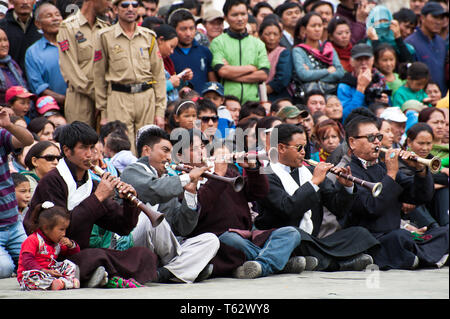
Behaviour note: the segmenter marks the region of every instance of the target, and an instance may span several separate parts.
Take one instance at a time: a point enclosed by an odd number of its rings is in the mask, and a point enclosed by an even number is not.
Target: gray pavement
[[[0,299],[145,299],[449,299],[449,266],[439,269],[430,269],[410,271],[396,270],[385,271],[369,270],[358,272],[304,272],[297,275],[293,274],[273,275],[268,277],[249,280],[244,280],[229,278],[216,278],[193,284],[157,284],[151,283],[142,288],[134,289],[83,289],[56,291],[20,291],[16,278],[0,279]]]

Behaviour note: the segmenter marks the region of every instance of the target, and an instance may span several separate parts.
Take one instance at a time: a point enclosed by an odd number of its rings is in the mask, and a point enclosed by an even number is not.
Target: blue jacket
[[[428,66],[433,81],[438,84],[443,95],[447,92],[448,88],[445,78],[445,59],[447,51],[445,42],[439,35],[435,35],[433,39],[431,40],[425,35],[419,27],[417,27],[414,33],[409,36],[404,41],[414,46],[416,53],[417,60],[424,63]]]

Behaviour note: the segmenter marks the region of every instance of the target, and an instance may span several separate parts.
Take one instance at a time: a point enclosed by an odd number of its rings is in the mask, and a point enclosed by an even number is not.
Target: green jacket
[[[212,68],[217,71],[224,66],[224,58],[229,65],[238,66],[253,65],[259,70],[264,70],[268,73],[270,66],[265,45],[261,40],[247,34],[238,34],[227,29],[223,34],[215,38],[211,43],[209,48],[213,55]],[[258,83],[244,83],[231,81],[223,78],[221,81],[224,87],[225,95],[233,95],[240,99],[242,104],[248,101],[259,101],[258,88]]]

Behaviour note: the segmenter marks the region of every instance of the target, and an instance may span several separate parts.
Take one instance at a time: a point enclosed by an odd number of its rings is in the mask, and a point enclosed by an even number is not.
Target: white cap
[[[0,2],[0,13],[5,14],[7,13],[9,4],[8,5],[8,1],[3,0],[1,1]]]
[[[383,119],[389,120],[394,122],[403,123],[407,121],[407,118],[405,114],[401,111],[400,107],[389,107],[385,109],[380,116]]]

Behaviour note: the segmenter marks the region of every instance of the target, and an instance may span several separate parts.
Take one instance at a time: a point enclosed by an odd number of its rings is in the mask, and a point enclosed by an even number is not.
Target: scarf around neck
[[[269,73],[268,78],[266,81],[266,83],[268,83],[272,81],[276,73],[276,66],[277,66],[280,55],[286,48],[279,46],[276,47],[276,48],[269,53],[268,52],[268,57],[271,67]]]
[[[274,173],[278,176],[282,183],[284,189],[291,197],[299,187],[312,179],[312,175],[308,168],[304,166],[299,167],[298,170],[300,185],[297,184],[297,183],[291,175],[286,169],[286,166],[280,163],[271,163],[270,165]],[[311,235],[313,229],[313,223],[311,218],[312,214],[312,210],[308,210],[304,215],[299,225],[299,228]]]
[[[5,64],[7,67],[12,73],[17,82],[20,86],[26,87],[25,83],[22,78],[20,70],[13,60],[9,54],[5,58],[1,59],[0,60],[0,64]],[[7,90],[7,81],[3,72],[0,72],[0,88],[5,91]]]
[[[319,42],[319,47],[318,49],[310,47],[310,46],[304,43],[297,45],[297,47],[300,47],[304,49],[307,53],[311,54],[317,59],[326,64],[330,66],[333,65],[333,46],[330,41],[326,41],[322,43]]]

